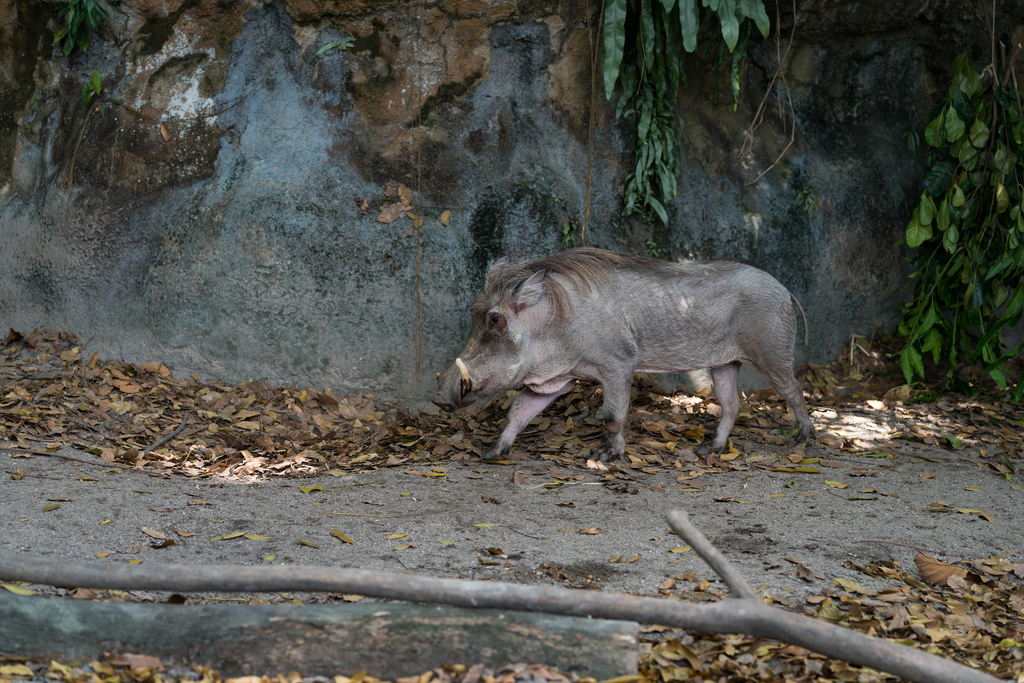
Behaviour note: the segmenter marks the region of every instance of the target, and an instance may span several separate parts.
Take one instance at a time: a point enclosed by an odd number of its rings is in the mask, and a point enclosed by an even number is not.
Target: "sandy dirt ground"
[[[757,467],[760,459],[790,448],[762,444],[732,469],[689,479],[684,465],[650,474],[633,468],[609,485],[602,470],[555,466],[521,451],[511,464],[440,462],[427,467],[385,468],[367,472],[299,479],[220,476],[197,478],[152,476],[129,468],[5,452],[0,499],[0,551],[102,563],[326,565],[431,576],[564,585],[643,594],[686,593],[708,579],[711,591],[725,589],[704,562],[684,547],[665,522],[666,512],[682,508],[755,588],[784,601],[820,593],[841,577],[871,588],[881,586],[854,566],[893,561],[910,570],[919,548],[943,560],[978,559],[1003,554],[1018,563],[1024,552],[1021,513],[1024,492],[1014,479],[1000,477],[967,452],[907,441],[884,457],[843,454],[815,444],[806,448],[805,456],[822,458],[808,473]],[[838,412],[832,408],[813,415],[819,431],[831,422],[858,419],[865,430],[882,429],[892,413]],[[56,452],[89,461],[93,457],[64,446]]]

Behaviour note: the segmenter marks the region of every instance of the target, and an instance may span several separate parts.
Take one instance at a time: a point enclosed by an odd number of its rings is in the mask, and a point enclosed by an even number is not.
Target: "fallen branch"
[[[179,425],[176,429],[145,449],[142,453],[143,457],[153,450],[161,446],[177,436],[183,430],[190,415],[190,411],[186,411]]]
[[[32,455],[54,457],[86,464],[104,467],[112,467],[116,466],[114,463],[103,460],[91,460],[63,454],[62,453],[10,446],[0,446],[0,450],[20,452],[27,453]]]
[[[392,599],[483,608],[519,610],[654,623],[712,633],[744,633],[788,642],[846,661],[899,675],[917,683],[995,683],[998,679],[955,662],[922,651],[820,621],[766,606],[716,548],[690,524],[684,511],[674,511],[668,514],[669,525],[724,579],[733,595],[714,604],[695,604],[626,595],[502,583],[433,578],[350,569],[293,566],[267,567],[212,565],[103,565],[0,553],[0,578],[44,584],[128,590],[269,592],[294,591],[353,593]]]

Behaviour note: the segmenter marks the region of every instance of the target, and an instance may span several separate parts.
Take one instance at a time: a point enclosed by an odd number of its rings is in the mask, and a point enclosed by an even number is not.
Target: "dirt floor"
[[[767,391],[747,396],[730,452],[711,466],[692,452],[714,430],[718,405],[708,396],[659,393],[650,381],[637,379],[627,462],[598,464],[587,457],[600,440],[599,398],[593,387],[580,387],[539,417],[502,462],[478,459],[499,429],[507,398],[449,417],[360,396],[339,397],[309,389],[224,384],[177,378],[160,364],[136,365],[90,359],[73,336],[46,331],[43,336],[9,338],[2,357],[3,477],[0,487],[0,552],[104,563],[321,565],[430,576],[550,584],[692,599],[714,599],[726,591],[722,582],[667,526],[665,514],[682,508],[762,596],[787,609],[802,610],[834,600],[889,594],[923,578],[918,553],[961,565],[986,580],[1018,582],[1008,627],[999,622],[987,638],[1024,633],[1021,580],[1024,576],[1023,489],[1015,472],[1021,457],[1022,410],[996,396],[936,396],[899,385],[864,339],[848,363],[800,368],[818,439],[802,447],[789,444],[787,406]],[[279,594],[241,597],[272,602],[374,601],[373,597]],[[168,596],[134,591],[124,599],[159,602]],[[30,586],[45,593],[68,594],[66,589]],[[190,602],[217,598],[210,595],[189,595]]]
[[[806,455],[828,460],[811,467],[822,473],[780,472],[749,465],[681,482],[674,467],[652,474],[631,470],[620,491],[608,489],[600,470],[558,467],[539,459],[523,459],[508,465],[445,462],[437,471],[384,468],[360,474],[325,475],[297,480],[254,476],[158,477],[124,468],[114,473],[109,465],[92,466],[51,456],[6,459],[0,519],[0,552],[30,553],[79,561],[213,564],[315,564],[437,576],[522,582],[555,582],[655,595],[668,578],[686,576],[673,590],[689,590],[708,578],[713,590],[721,585],[700,558],[678,550],[681,544],[664,520],[669,509],[685,509],[696,526],[739,568],[750,583],[770,595],[804,597],[827,589],[835,578],[847,578],[873,589],[881,587],[849,565],[894,562],[911,569],[918,547],[946,560],[1024,556],[1021,514],[1024,492],[968,456],[938,447],[905,445],[886,459],[837,454],[822,446],[809,446]],[[86,459],[90,456],[66,447],[55,452]],[[865,416],[868,425],[884,424],[883,416]],[[785,448],[764,446],[753,458]],[[331,535],[336,529],[352,540],[351,544]],[[814,418],[820,429],[828,421],[819,412]]]

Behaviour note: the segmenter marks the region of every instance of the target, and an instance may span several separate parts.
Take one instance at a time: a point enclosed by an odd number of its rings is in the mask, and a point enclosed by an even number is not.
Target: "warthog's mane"
[[[595,287],[607,280],[613,271],[626,270],[640,273],[670,275],[675,264],[646,257],[625,254],[590,248],[578,248],[539,258],[517,263],[511,263],[503,259],[494,264],[487,276],[483,293],[479,295],[474,305],[474,312],[485,313],[490,307],[499,303],[512,300],[524,282],[539,271],[560,275],[569,280],[578,291],[582,292]],[[569,293],[558,279],[545,276],[542,285],[550,301],[555,319],[563,324],[572,313],[572,305]]]

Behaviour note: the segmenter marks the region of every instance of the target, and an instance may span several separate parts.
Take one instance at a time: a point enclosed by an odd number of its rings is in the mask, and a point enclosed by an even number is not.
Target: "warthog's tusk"
[[[461,395],[464,396],[471,391],[472,385],[466,365],[460,358],[456,358],[455,363],[460,372],[461,380]]]

